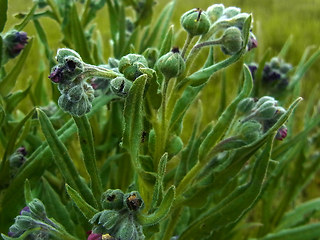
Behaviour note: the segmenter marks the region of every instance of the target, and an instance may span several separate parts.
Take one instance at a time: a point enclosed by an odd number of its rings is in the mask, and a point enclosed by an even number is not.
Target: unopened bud
[[[206,12],[203,11],[198,8],[199,9],[193,9],[183,14],[180,20],[182,27],[192,36],[202,35],[207,33],[210,27],[210,21],[208,17]]]
[[[207,8],[206,12],[211,22],[212,23],[216,22],[222,15],[224,10],[224,5],[222,4],[214,4]]]
[[[233,55],[240,51],[243,46],[243,41],[241,31],[236,27],[230,27],[226,29],[222,37],[222,46],[221,48],[224,53],[228,55]]]
[[[223,16],[224,14],[227,18],[231,18],[237,15],[241,12],[241,9],[236,7],[229,7],[225,9],[223,13]]]
[[[116,95],[121,97],[125,97],[127,96],[130,89],[133,83],[124,77],[117,77],[113,79],[112,79],[110,83],[111,89]]]
[[[177,77],[182,74],[185,70],[185,63],[178,49],[179,48],[173,48],[172,51],[164,55],[158,60],[157,65],[157,66],[160,71],[165,77],[167,79],[174,78],[172,77]]]
[[[141,73],[143,72],[139,71],[139,64],[141,64],[146,67],[148,66],[148,63],[144,56],[136,54],[128,54],[120,59],[118,68],[121,73],[124,74],[125,78],[129,79],[129,80],[133,81],[141,75],[143,74]]]
[[[123,201],[124,193],[119,189],[109,189],[103,193],[101,199],[101,203],[103,208],[105,209],[109,209],[118,210],[123,208]]]

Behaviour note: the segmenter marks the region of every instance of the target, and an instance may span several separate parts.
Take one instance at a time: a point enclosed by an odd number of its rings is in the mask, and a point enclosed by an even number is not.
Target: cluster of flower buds
[[[259,99],[251,98],[245,98],[238,104],[237,111],[238,116],[242,117],[241,124],[239,131],[241,136],[243,137],[245,141],[253,141],[257,139],[262,133],[264,133],[270,129],[286,111],[283,107],[278,106],[278,102],[273,97],[265,96]],[[278,131],[276,137],[279,140],[283,140],[287,135],[287,129],[285,125],[282,125]]]
[[[28,37],[26,32],[24,32],[15,30],[11,30],[4,35],[3,40],[3,63],[7,62],[9,58],[15,58],[25,47],[28,42],[27,43]]]
[[[291,68],[292,70],[292,65],[277,57],[273,57],[270,62],[268,62],[264,65],[262,77],[262,82],[265,88],[271,92],[273,93],[282,92],[288,86],[289,82],[289,75]],[[249,63],[249,68],[253,77],[254,78],[258,65],[255,63]]]
[[[144,203],[140,195],[137,191],[133,191],[129,193],[124,194],[121,190],[117,189],[110,189],[102,194],[101,204],[105,210],[102,211],[94,215],[90,222],[95,225],[89,236],[88,235],[88,240],[100,240],[104,239],[127,240],[142,240],[145,238],[142,230],[142,226],[137,222],[136,215],[144,206]]]
[[[91,110],[92,106],[92,102],[94,98],[94,90],[92,86],[86,82],[87,79],[91,79],[96,77],[109,78],[113,78],[117,76],[117,73],[111,70],[102,67],[98,67],[84,63],[78,53],[70,49],[64,48],[58,50],[56,58],[58,63],[56,66],[54,66],[49,77],[53,82],[58,84],[58,88],[61,94],[58,101],[59,106],[65,111],[69,113],[74,116],[78,116],[79,117],[87,113]]]
[[[45,207],[40,200],[35,198],[22,209],[19,215],[15,218],[15,222],[9,229],[8,236],[13,238],[17,238],[21,236],[25,232],[32,229],[36,228],[40,228],[39,230],[31,232],[25,239],[29,239],[31,240],[35,239],[40,240],[45,240],[50,239],[49,231],[47,230],[57,227],[55,223],[53,222],[47,217]]]
[[[222,31],[222,36],[218,39],[200,44],[196,47],[200,47],[210,45],[221,45],[222,52],[228,55],[234,55],[243,48],[244,41],[243,40],[242,31],[245,21],[250,15],[246,13],[241,13],[241,9],[234,7],[229,7],[225,8],[223,4],[214,4],[205,11],[199,9],[195,9],[191,10],[184,14],[181,18],[181,23],[185,30],[192,36],[210,34],[210,38],[214,37]],[[250,32],[249,40],[247,46],[248,51],[252,49],[257,47],[257,41],[253,33]]]
[[[26,158],[27,152],[25,148],[26,147],[19,147],[9,158],[9,162],[11,174],[11,176],[15,176],[19,169],[25,162],[27,160]]]

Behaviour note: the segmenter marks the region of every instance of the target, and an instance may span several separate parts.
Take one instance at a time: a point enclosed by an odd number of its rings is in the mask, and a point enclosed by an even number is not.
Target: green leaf
[[[159,57],[163,56],[164,55],[170,51],[172,47],[174,35],[174,25],[171,25],[162,42],[161,45],[159,53]]]
[[[24,64],[28,56],[32,45],[33,39],[31,39],[28,43],[26,47],[23,51],[14,67],[11,70],[3,79],[0,83],[0,94],[3,96],[7,96],[11,91],[14,87],[18,78],[18,77],[22,71],[23,67],[24,69]]]
[[[293,40],[293,36],[291,34],[283,46],[278,55],[279,58],[284,59],[289,49],[292,44]]]
[[[94,206],[97,206],[97,202],[94,198],[92,193],[88,186],[82,181],[76,168],[68,153],[67,149],[63,143],[59,138],[46,114],[41,110],[37,109],[40,125],[46,139],[51,150],[53,154],[53,158],[55,162],[67,184],[69,184],[78,190],[84,198],[87,201]]]
[[[0,127],[1,127],[5,120],[6,114],[6,113],[0,104]]]
[[[259,238],[259,240],[313,240],[318,238],[320,234],[320,223],[313,223],[306,225],[297,227],[283,230],[276,233],[271,233],[266,236],[262,238]]]
[[[43,189],[42,191],[43,199],[46,204],[46,210],[49,216],[53,217],[56,220],[64,226],[70,233],[74,233],[75,227],[67,207],[62,203],[60,197],[57,192],[53,189],[46,179],[42,178],[43,184]]]
[[[123,147],[127,149],[130,154],[133,166],[137,169],[140,165],[138,160],[139,148],[141,140],[142,128],[142,117],[143,97],[146,83],[147,79],[147,75],[143,74],[133,82],[133,84],[129,92],[125,102],[124,113],[124,120],[125,120],[123,136]]]
[[[161,12],[148,37],[143,39],[140,50],[140,52],[142,52],[147,48],[153,46],[153,44],[156,40],[160,31],[161,31],[162,27],[168,24],[169,24],[170,19],[172,14],[175,3],[176,2],[172,1],[165,6]],[[165,32],[167,28],[166,26],[165,30]]]
[[[284,229],[292,227],[299,223],[303,222],[303,220],[307,217],[312,215],[320,210],[320,198],[317,198],[303,203],[299,205],[289,212],[286,213],[282,218],[279,224],[276,229],[276,231],[281,230],[279,229]]]
[[[31,201],[32,203],[33,198],[32,196],[30,184],[28,179],[26,179],[24,185],[24,193],[26,204],[30,203]]]
[[[3,31],[5,24],[7,20],[7,16],[8,2],[7,0],[0,0],[0,34]]]
[[[78,133],[79,139],[80,144],[83,155],[84,161],[86,168],[91,180],[91,185],[93,194],[95,197],[97,202],[99,203],[100,201],[101,196],[102,192],[102,187],[101,180],[99,176],[96,161],[96,157],[95,153],[93,136],[91,126],[87,117],[88,116],[84,116],[80,117],[73,117],[78,129]]]
[[[175,187],[172,185],[167,192],[164,197],[159,207],[155,212],[149,215],[145,215],[141,214],[138,215],[138,220],[141,225],[146,226],[154,225],[158,223],[165,218],[169,214],[173,203],[175,198]]]
[[[267,144],[264,150],[258,158],[255,163],[252,175],[251,180],[248,184],[242,186],[238,186],[234,191],[213,208],[208,211],[198,219],[192,223],[191,223],[189,228],[183,232],[179,239],[183,240],[186,239],[198,239],[207,235],[212,232],[228,226],[230,224],[234,224],[240,220],[254,205],[261,192],[263,181],[267,170],[274,137],[274,135],[271,135]]]
[[[6,103],[6,112],[10,114],[17,106],[23,99],[25,99],[29,92],[31,87],[31,84],[29,84],[29,86],[23,91],[19,90],[10,95],[5,99]]]
[[[88,42],[85,36],[84,30],[81,25],[78,14],[75,3],[73,5],[70,12],[71,16],[70,20],[72,28],[72,38],[74,45],[75,49],[81,56],[84,61],[88,63],[93,64],[94,63],[91,55],[91,51],[90,51]]]
[[[37,3],[36,2],[24,19],[21,23],[14,26],[14,30],[15,29],[18,31],[24,30],[22,29],[28,24],[30,20],[32,20],[34,13],[37,7]]]
[[[151,211],[156,208],[158,204],[161,200],[163,192],[163,181],[166,170],[166,166],[168,158],[168,154],[166,152],[161,158],[159,162],[156,180],[154,187],[153,197],[151,207]]]
[[[219,118],[213,129],[204,140],[201,145],[199,151],[199,159],[200,161],[204,160],[216,143],[223,135],[229,126],[233,119],[236,111],[237,106],[240,101],[246,97],[250,95],[253,84],[251,75],[250,71],[246,65],[245,64],[243,68],[244,74],[244,81],[243,86],[241,91],[238,95],[232,102],[225,110]]]
[[[74,202],[85,217],[89,220],[97,213],[98,213],[98,210],[97,210],[88,204],[80,195],[77,191],[72,188],[67,184],[66,185],[66,189],[70,197]]]

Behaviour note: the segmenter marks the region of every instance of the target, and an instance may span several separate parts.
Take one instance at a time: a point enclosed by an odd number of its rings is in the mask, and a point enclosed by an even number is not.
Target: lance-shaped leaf
[[[85,199],[92,205],[97,206],[97,202],[94,198],[92,193],[88,186],[82,181],[78,172],[68,153],[68,150],[59,138],[46,114],[41,110],[37,108],[37,111],[41,127],[45,137],[51,150],[54,155],[53,158],[55,162],[66,182],[78,190]]]
[[[22,71],[25,62],[29,54],[30,50],[32,46],[33,39],[31,39],[28,43],[27,45],[20,56],[19,57],[18,61],[13,67],[10,72],[6,75],[0,83],[0,94],[3,96],[7,96],[13,88],[15,85],[18,78],[18,77]]]
[[[67,184],[66,185],[66,189],[69,195],[76,205],[80,210],[85,217],[89,220],[97,213],[98,213],[98,210],[97,210],[87,203],[80,195],[77,191],[72,188]]]
[[[160,50],[159,53],[159,57],[160,57],[165,54],[169,52],[171,50],[173,41],[174,34],[173,33],[174,25],[171,25],[167,33],[166,34],[166,35],[161,44]]]
[[[24,30],[23,29],[29,22],[33,17],[35,11],[37,7],[37,3],[35,3],[29,12],[21,23],[14,26],[14,30],[15,29],[18,31]]]
[[[149,215],[145,215],[141,214],[138,215],[138,220],[141,225],[146,226],[154,225],[158,223],[162,220],[169,214],[173,203],[175,198],[175,187],[172,185],[167,192],[164,197],[160,205],[155,212]]]
[[[163,192],[163,181],[166,170],[166,166],[168,157],[168,155],[166,152],[161,158],[159,162],[157,175],[156,180],[154,187],[153,197],[151,207],[151,211],[153,211],[161,200]]]
[[[73,117],[78,129],[78,133],[79,139],[80,144],[83,155],[84,161],[86,168],[91,180],[92,191],[97,201],[98,202],[99,202],[102,192],[102,186],[100,177],[98,171],[96,162],[96,158],[94,146],[93,136],[91,126],[87,117],[85,115],[81,117]]]
[[[6,113],[5,112],[2,106],[0,104],[0,128],[5,120]]]
[[[1,33],[4,28],[7,18],[8,1],[6,0],[0,0],[0,31]]]
[[[143,114],[142,116],[143,98],[144,92],[147,79],[147,75],[143,74],[138,78],[134,81],[125,102],[124,113],[124,118],[125,122],[123,136],[123,147],[127,149],[130,154],[133,165],[136,169],[140,166],[139,165],[138,157],[142,131],[142,120]]]
[[[260,240],[313,240],[318,238],[320,234],[320,223],[313,223],[311,224],[283,230],[276,233],[271,233],[262,238],[257,239]]]
[[[267,170],[274,137],[274,134],[268,137],[269,139],[264,150],[256,161],[250,182],[245,185],[237,187],[233,192],[213,208],[208,211],[197,220],[192,223],[190,228],[189,228],[178,238],[182,240],[189,239],[200,239],[210,233],[224,227],[239,221],[243,215],[251,209],[256,202],[256,200],[261,192],[263,181]]]
[[[312,215],[320,210],[320,198],[317,198],[301,204],[289,212],[286,213],[282,218],[279,224],[276,229],[277,230],[289,228],[295,226],[295,225],[304,221],[306,217],[308,217]]]

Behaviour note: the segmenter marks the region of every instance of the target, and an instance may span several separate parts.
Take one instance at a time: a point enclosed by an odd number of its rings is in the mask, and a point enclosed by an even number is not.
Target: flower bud
[[[148,48],[143,54],[147,60],[148,64],[148,66],[152,68],[155,64],[159,56],[159,52],[157,48]]]
[[[256,104],[256,108],[260,107],[260,106],[266,102],[272,101],[272,103],[273,101],[275,106],[277,103],[277,102],[273,97],[269,96],[264,96],[262,97],[258,100]]]
[[[98,233],[92,233],[90,230],[90,233],[87,239],[88,240],[102,240],[102,234]]]
[[[250,34],[247,46],[247,50],[249,51],[253,49],[258,47],[258,42],[255,36],[251,31]]]
[[[78,60],[82,61],[82,59],[80,55],[75,51],[71,49],[67,48],[61,48],[57,50],[56,59],[58,63],[65,63],[65,58],[67,57],[71,57],[69,56],[73,57],[78,58]]]
[[[121,97],[125,97],[127,96],[130,89],[133,83],[124,77],[117,77],[113,79],[112,79],[110,83],[111,89],[117,96]]]
[[[228,55],[233,55],[240,51],[243,45],[243,41],[241,31],[236,27],[230,27],[226,29],[222,37],[222,46],[221,48],[224,53]]]
[[[10,30],[3,38],[3,43],[4,53],[7,58],[14,58],[23,50],[25,46],[28,42],[26,41],[28,40],[27,33],[23,32],[20,32],[16,30]]]
[[[282,140],[281,141],[285,138],[286,138],[287,134],[287,127],[284,125],[282,125],[277,132],[276,136],[274,137],[278,140]]]
[[[263,120],[272,119],[275,114],[277,110],[276,106],[274,101],[268,101],[264,103],[256,110],[255,117],[256,119]]]
[[[251,112],[255,105],[256,101],[256,99],[252,98],[246,98],[242,100],[241,100],[238,105],[237,107],[237,111],[238,115],[242,115],[249,114]]]
[[[138,240],[142,238],[140,238],[134,222],[133,221],[129,216],[122,221],[116,236],[117,239],[126,240],[131,240],[135,239]],[[144,239],[143,237],[142,239]]]
[[[259,138],[261,134],[262,130],[262,126],[258,121],[252,120],[250,120],[245,122],[240,126],[239,130],[239,134],[246,143],[250,143],[253,142]]]
[[[79,102],[81,100],[83,92],[82,87],[81,85],[75,85],[74,87],[70,88],[70,89],[67,94],[68,100],[72,102]]]
[[[111,231],[113,227],[117,224],[120,215],[118,211],[112,210],[106,210],[102,211],[99,217],[98,221],[98,225],[102,225],[106,230],[107,231]]]
[[[45,207],[41,201],[38,199],[36,198],[32,200],[33,201],[29,203],[28,206],[32,215],[36,217],[41,219],[45,219],[46,217],[46,212]]]
[[[214,4],[207,8],[206,12],[211,22],[212,23],[216,22],[222,15],[224,10],[224,5],[222,4]]]
[[[279,58],[277,57],[273,57],[270,62],[270,67],[272,68],[279,69],[280,67],[281,62]]]
[[[124,195],[124,206],[130,211],[138,211],[144,208],[144,202],[141,197],[139,193],[137,191],[133,191]]]
[[[185,63],[178,49],[179,48],[173,48],[170,52],[164,55],[158,60],[157,65],[157,66],[160,71],[165,77],[167,79],[177,77],[182,74],[185,70]]]
[[[138,63],[139,63],[146,67],[148,66],[148,63],[144,56],[136,54],[128,54],[120,59],[118,68],[119,68],[120,73],[124,74],[125,78],[129,79],[129,80],[133,81],[141,75],[143,74],[139,71]]]
[[[241,9],[236,7],[229,7],[225,9],[223,13],[223,16],[224,14],[227,18],[231,18],[237,15],[241,12]]]
[[[109,189],[102,194],[101,202],[102,206],[104,209],[108,209],[119,210],[123,208],[123,201],[124,193],[119,189]]]
[[[206,12],[204,12],[198,8],[199,9],[193,9],[183,14],[180,20],[182,27],[192,36],[202,35],[207,33],[209,31],[210,25],[210,21],[208,17]]]
[[[183,148],[183,144],[182,139],[178,136],[173,136],[170,140],[167,147],[167,151],[170,156],[173,156],[179,153],[182,149]]]
[[[292,69],[292,65],[287,63],[282,63],[280,66],[280,72],[284,74],[286,74]]]

